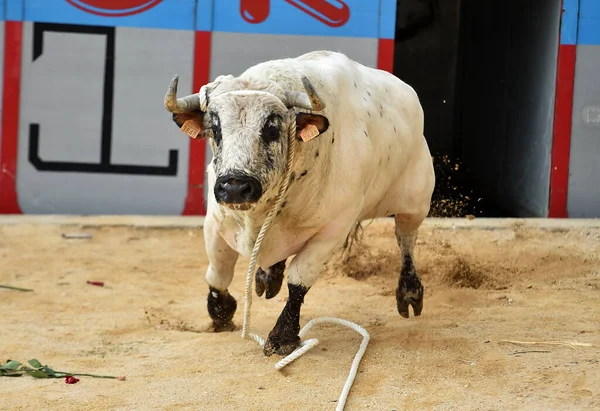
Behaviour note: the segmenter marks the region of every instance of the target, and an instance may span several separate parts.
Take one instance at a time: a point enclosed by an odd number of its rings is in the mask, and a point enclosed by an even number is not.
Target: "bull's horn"
[[[177,89],[179,77],[177,74],[172,79],[169,85],[167,93],[164,101],[165,107],[169,112],[174,113],[182,113],[194,111],[200,109],[200,100],[198,94],[193,94],[185,97],[177,98]]]
[[[320,111],[324,109],[325,105],[319,97],[307,77],[302,76],[302,82],[306,92],[288,91],[285,93],[288,107],[297,107],[315,111]]]

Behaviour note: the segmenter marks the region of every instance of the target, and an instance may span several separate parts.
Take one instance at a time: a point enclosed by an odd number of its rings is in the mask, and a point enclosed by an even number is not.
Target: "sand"
[[[82,377],[78,384],[69,385],[62,379],[0,378],[0,409],[123,410],[334,410],[361,337],[350,329],[334,326],[315,327],[308,337],[318,337],[321,344],[281,372],[273,368],[279,357],[264,357],[258,345],[240,338],[246,258],[239,260],[230,293],[238,300],[237,331],[216,334],[208,331],[204,274],[207,264],[201,228],[74,226],[26,223],[0,226],[0,284],[32,288],[32,293],[0,289],[0,351],[3,357],[24,362],[34,357],[58,370],[127,376],[127,381]],[[485,225],[485,219],[465,229],[466,219],[456,225],[427,223],[421,230],[415,260],[426,290],[423,316],[404,320],[396,312],[394,292],[400,263],[391,220],[375,221],[365,229],[364,247],[354,247],[349,257],[336,256],[306,297],[300,325],[317,316],[337,316],[357,323],[368,329],[372,337],[345,409],[406,410],[519,410],[600,409],[600,228],[583,223],[542,229],[526,224]],[[284,286],[280,295],[269,301],[254,296],[251,330],[266,337],[283,306],[287,292]],[[528,345],[508,343],[503,340],[534,342],[571,341],[592,346]],[[93,234],[91,239],[64,239],[61,233],[82,232]],[[89,286],[88,280],[105,281],[105,287]]]

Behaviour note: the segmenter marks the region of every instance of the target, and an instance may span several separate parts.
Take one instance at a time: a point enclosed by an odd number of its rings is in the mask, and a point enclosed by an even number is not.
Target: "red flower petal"
[[[79,380],[79,379],[73,376],[66,376],[65,378],[65,382],[68,384],[74,384],[80,381]]]

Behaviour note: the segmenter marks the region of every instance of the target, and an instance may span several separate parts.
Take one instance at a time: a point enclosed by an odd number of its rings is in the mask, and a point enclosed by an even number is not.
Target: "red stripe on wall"
[[[22,214],[18,203],[16,187],[16,179],[19,117],[22,34],[22,22],[5,21],[4,61],[2,107],[0,150],[0,214]]]
[[[377,68],[383,70],[393,73],[394,57],[394,39],[379,39],[378,48],[378,53]]]
[[[569,171],[571,135],[573,99],[576,58],[576,45],[561,45],[559,48],[557,73],[556,94],[554,115],[553,138],[551,158],[549,218],[568,218],[567,202]]]
[[[206,140],[198,140],[190,139],[190,150],[188,180],[188,190],[183,215],[206,215],[206,206],[204,196],[206,147]],[[211,32],[197,31],[195,35],[194,66],[193,92],[198,92],[202,86],[209,82],[211,39]]]

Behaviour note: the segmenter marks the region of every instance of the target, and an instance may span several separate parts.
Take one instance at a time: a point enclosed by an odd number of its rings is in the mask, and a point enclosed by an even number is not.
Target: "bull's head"
[[[165,100],[165,108],[173,114],[173,121],[187,134],[193,138],[209,138],[214,155],[212,163],[216,177],[214,192],[217,202],[238,209],[247,209],[262,198],[270,198],[278,189],[284,175],[290,133],[294,133],[294,137],[307,140],[316,134],[325,132],[330,124],[325,116],[298,111],[294,109],[321,111],[325,106],[306,77],[301,77],[305,92],[281,90],[276,84],[270,82],[262,87],[249,87],[248,82],[229,76],[222,76],[202,87],[199,93],[177,99],[178,75],[172,79]]]

